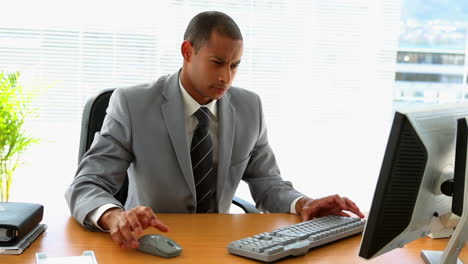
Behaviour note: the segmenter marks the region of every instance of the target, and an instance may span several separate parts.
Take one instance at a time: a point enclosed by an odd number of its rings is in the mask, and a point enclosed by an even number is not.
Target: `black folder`
[[[8,202],[6,203],[0,203],[0,247],[15,245],[33,230],[41,221],[43,217],[43,206],[39,204],[27,203],[20,203]]]

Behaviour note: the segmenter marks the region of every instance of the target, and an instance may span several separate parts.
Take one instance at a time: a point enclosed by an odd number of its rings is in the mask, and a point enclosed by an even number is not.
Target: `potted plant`
[[[25,119],[33,112],[28,106],[30,99],[23,91],[22,86],[18,83],[19,73],[6,73],[0,72],[0,202],[8,202],[10,195],[10,189],[13,178],[13,174],[21,163],[21,155],[32,143],[38,141],[34,138],[28,136],[24,129]]]

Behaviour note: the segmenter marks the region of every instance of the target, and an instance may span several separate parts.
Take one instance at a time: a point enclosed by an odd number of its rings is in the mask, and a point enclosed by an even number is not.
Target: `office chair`
[[[115,89],[108,89],[101,92],[87,101],[83,111],[81,131],[79,150],[78,163],[80,163],[82,158],[87,150],[89,149],[93,141],[95,133],[100,131],[103,123],[110,97]],[[232,203],[242,209],[246,213],[260,213],[260,211],[256,209],[254,205],[238,197],[234,197]],[[127,198],[128,190],[128,177],[126,177],[121,189],[114,197],[124,205]]]

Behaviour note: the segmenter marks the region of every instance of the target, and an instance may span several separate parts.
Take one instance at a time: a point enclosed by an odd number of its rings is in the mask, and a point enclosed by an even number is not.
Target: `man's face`
[[[182,76],[182,82],[188,93],[200,104],[205,104],[214,99],[220,99],[227,91],[230,87],[233,80],[237,72],[238,65],[239,65],[243,50],[243,44],[242,40],[234,40],[228,37],[223,36],[213,31],[209,40],[202,44],[197,53],[192,45],[188,42],[183,44],[182,51],[184,53],[184,60],[185,76]],[[191,50],[190,54],[187,55],[187,50]],[[184,48],[188,44],[190,49]]]

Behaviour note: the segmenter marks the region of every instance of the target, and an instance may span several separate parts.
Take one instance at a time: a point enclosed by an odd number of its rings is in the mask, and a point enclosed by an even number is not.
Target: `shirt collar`
[[[180,74],[179,77],[179,85],[181,90],[184,103],[185,107],[185,117],[187,118],[193,115],[200,107],[204,107],[208,108],[211,114],[217,119],[217,100],[213,100],[207,104],[205,105],[201,105],[194,99],[193,99],[183,86],[180,79]]]

